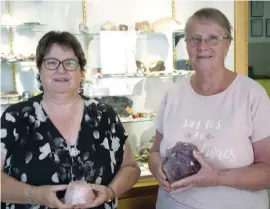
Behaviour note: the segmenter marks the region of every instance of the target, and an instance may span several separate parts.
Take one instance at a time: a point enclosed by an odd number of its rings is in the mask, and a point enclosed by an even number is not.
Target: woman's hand
[[[156,172],[155,170],[154,175],[159,184],[159,186],[165,190],[165,191],[170,192],[171,190],[171,188],[169,182],[168,182],[165,174],[162,169],[162,167],[160,164],[158,167],[157,165]]]
[[[206,187],[217,186],[219,180],[220,172],[220,171],[216,169],[207,162],[202,155],[195,151],[194,150],[193,154],[196,159],[197,159],[201,166],[201,168],[199,172],[198,173],[180,180],[172,183],[171,186],[172,190],[171,193],[175,193],[184,191],[189,189],[193,187]]]
[[[67,189],[68,185],[48,185],[44,186],[38,186],[33,188],[33,200],[35,204],[38,204],[49,207],[50,208],[56,208],[67,209],[72,208],[72,206],[65,204],[64,204],[62,200],[58,199],[57,194],[55,194],[59,191],[62,191]]]
[[[106,186],[102,185],[95,184],[91,184],[91,187],[95,195],[94,200],[89,203],[88,203],[81,205],[76,205],[75,208],[76,209],[91,208],[96,207],[111,199],[113,197],[113,193],[112,193],[111,189]]]

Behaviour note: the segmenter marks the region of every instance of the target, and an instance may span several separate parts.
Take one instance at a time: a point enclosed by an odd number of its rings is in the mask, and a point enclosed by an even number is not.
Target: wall
[[[251,65],[254,67],[254,71],[256,75],[266,75],[270,76],[270,61],[269,57],[270,51],[270,37],[266,37],[265,34],[266,27],[265,26],[265,21],[267,18],[270,19],[270,2],[268,1],[264,1],[264,16],[262,17],[263,21],[263,33],[264,33],[262,37],[252,37],[251,34],[251,24],[250,26],[251,19],[257,19],[257,17],[251,17],[251,2],[249,2],[249,32],[248,57],[249,65]]]
[[[11,2],[12,18],[6,16],[6,6],[4,1],[1,1],[1,24],[6,25],[8,18],[14,24],[20,24],[26,22],[37,22],[48,25],[45,27],[37,27],[32,30],[28,28],[20,28],[15,31],[14,40],[14,53],[26,56],[34,54],[37,43],[44,33],[52,29],[57,30],[67,30],[72,33],[84,44],[83,40],[83,36],[79,34],[79,24],[83,21],[82,12],[82,5],[81,1],[18,1]],[[122,24],[128,25],[129,30],[133,30],[135,26],[135,22],[145,20],[152,22],[162,17],[171,16],[171,5],[170,0],[92,0],[87,1],[87,25],[91,33],[99,32],[101,24],[109,20],[117,25]],[[117,79],[104,82],[110,87],[110,92],[114,86],[113,90],[115,94],[129,85],[132,93],[130,97],[134,102],[133,111],[156,111],[163,95],[165,91],[174,81],[171,77],[166,79],[152,79],[135,81],[131,80]],[[221,1],[217,2],[211,1],[176,1],[176,17],[183,25],[190,15],[198,9],[205,7],[214,7],[219,9],[226,14],[233,26],[234,14],[234,5],[233,1]],[[26,90],[33,92],[38,91],[38,84],[35,79],[37,71],[33,63],[18,63],[16,66],[16,82],[19,94]],[[167,45],[160,46],[157,41],[163,42],[165,37],[159,34],[155,42],[151,39],[139,38],[136,43],[136,49],[141,49],[147,44],[147,49],[141,50],[139,54],[136,52],[135,57],[144,57],[143,53],[155,52],[166,61],[166,67],[172,70],[171,52]],[[124,124],[130,135],[129,139],[132,145],[133,151],[141,144],[150,139],[154,134],[155,130],[152,122],[143,122],[145,123]],[[92,42],[87,47],[89,51],[88,58],[88,66],[93,67],[100,67],[101,63],[99,54],[100,48],[100,40],[97,35]],[[12,91],[12,76],[10,68],[6,65],[2,63],[1,68],[1,92]],[[8,31],[2,27],[1,34],[1,51],[5,53],[9,51],[9,46]],[[232,43],[226,60],[226,64],[229,69],[233,70],[234,66],[234,43]],[[177,47],[177,58],[187,58],[185,47],[185,43],[182,39]]]

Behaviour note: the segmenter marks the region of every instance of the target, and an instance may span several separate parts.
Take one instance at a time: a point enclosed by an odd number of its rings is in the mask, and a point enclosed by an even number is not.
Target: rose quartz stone
[[[69,205],[78,205],[83,204],[90,203],[94,200],[95,196],[90,184],[83,180],[79,181],[74,181],[70,183],[67,189],[64,199],[65,203]]]

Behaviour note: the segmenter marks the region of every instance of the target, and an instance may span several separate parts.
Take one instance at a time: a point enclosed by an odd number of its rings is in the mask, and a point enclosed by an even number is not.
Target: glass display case
[[[118,114],[128,134],[133,153],[142,169],[140,182],[133,187],[136,191],[147,181],[149,186],[155,186],[155,190],[151,191],[151,195],[156,194],[157,183],[149,179],[151,176],[146,163],[149,149],[153,143],[155,131],[154,122],[156,113],[160,102],[167,89],[177,81],[194,73],[189,63],[184,40],[184,29],[187,18],[197,10],[203,7],[214,7],[224,12],[235,28],[234,45],[227,54],[226,64],[230,69],[234,70],[235,63],[234,58],[234,50],[242,58],[237,60],[237,71],[244,71],[246,62],[246,54],[242,53],[245,49],[245,24],[241,23],[245,20],[246,3],[229,1],[223,2],[167,0],[115,0],[47,1],[43,0],[27,1],[14,1],[6,0],[1,2],[1,114],[7,106],[40,93],[39,84],[36,78],[38,74],[35,61],[35,52],[38,41],[45,33],[51,30],[67,31],[75,35],[82,45],[87,59],[86,73],[82,88],[85,95],[92,97],[112,105]],[[132,205],[126,203],[122,203],[129,208],[143,208],[138,201],[133,201]]]
[[[35,63],[35,50],[39,39],[47,32],[51,30],[66,30],[75,35],[80,42],[87,58],[86,73],[82,88],[84,95],[95,98],[101,101],[112,105],[118,114],[128,134],[133,153],[142,169],[142,177],[151,175],[146,164],[149,149],[153,143],[155,131],[153,122],[160,102],[166,90],[176,81],[186,76],[190,76],[193,72],[188,62],[183,39],[184,35],[184,24],[179,22],[175,18],[174,2],[161,0],[155,3],[157,4],[153,11],[147,14],[143,12],[148,7],[152,6],[153,1],[131,1],[127,2],[122,0],[112,1],[30,1],[8,1],[2,1],[1,22],[1,101],[1,113],[9,105],[27,99],[33,95],[39,94],[39,84],[36,79],[38,72]],[[109,14],[105,11],[102,2],[108,5],[113,4]],[[130,3],[138,10],[135,11]],[[102,14],[96,12],[100,10]]]

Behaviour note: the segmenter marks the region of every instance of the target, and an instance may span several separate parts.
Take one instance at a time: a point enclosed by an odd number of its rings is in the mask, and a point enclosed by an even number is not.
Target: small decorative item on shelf
[[[151,149],[147,148],[143,148],[140,150],[139,151],[138,155],[139,153],[139,158],[137,158],[137,162],[138,161],[146,163],[148,161],[149,151]]]
[[[25,91],[21,94],[23,95],[19,97],[24,101],[26,101],[34,95],[30,94],[32,93],[28,91]]]
[[[148,112],[137,112],[133,114],[133,118],[153,118],[154,117],[154,113]]]
[[[150,140],[147,136],[147,139],[145,140],[141,139],[140,142],[140,144],[137,149],[138,150],[134,155],[135,158],[138,162],[147,163],[149,154],[149,152],[155,140],[155,136],[153,136],[153,138],[152,136]]]
[[[28,57],[26,57],[26,61],[35,61],[36,60],[36,56],[33,54],[32,54]]]
[[[146,163],[147,163],[149,154],[149,150],[151,149],[148,148],[143,148],[138,151],[140,152],[135,153],[134,156],[135,160],[139,162]]]
[[[86,24],[82,23],[79,24],[79,29],[80,33],[85,34],[89,34],[89,29]]]
[[[121,117],[120,119],[122,123],[130,123],[139,122],[143,122],[152,121],[154,117],[149,117],[151,116],[145,117],[139,117],[141,116],[137,113],[132,114],[131,116],[125,117]]]
[[[147,69],[145,65],[140,61],[136,60],[137,72],[139,76],[144,75],[146,73]]]
[[[158,32],[171,31],[175,31],[185,28],[177,20],[173,19],[170,17],[165,17],[161,18],[152,23],[152,28],[153,32]]]
[[[145,32],[152,32],[151,23],[150,25],[149,21],[143,21],[139,22],[136,22],[135,25],[135,29],[136,31]]]
[[[186,70],[191,71],[193,71],[192,65],[191,65],[189,60],[187,60],[186,63]]]
[[[161,60],[150,63],[149,67],[147,68],[145,64],[140,61],[136,60],[137,72],[140,75],[150,76],[157,75],[164,75],[166,74],[165,69],[164,61]]]
[[[192,71],[192,67],[190,63],[189,64],[189,60],[183,59],[179,60],[176,62],[176,69],[179,70],[183,70]]]
[[[186,61],[188,60],[182,59],[181,60],[177,60],[176,65],[176,69],[179,70],[186,70]]]
[[[165,71],[165,68],[164,61],[160,61],[162,60],[158,61],[157,61],[150,64],[149,68],[149,72],[153,73],[154,72],[160,72]]]
[[[128,31],[128,26],[123,24],[121,24],[118,26],[118,30],[123,31]]]
[[[0,56],[1,62],[6,62],[10,63],[20,61],[34,61],[36,60],[36,56],[33,54],[32,54],[29,56],[24,56],[21,54],[14,55],[1,53],[1,58]]]
[[[109,21],[105,22],[103,25],[102,23],[101,30],[104,31],[116,31],[117,30],[117,26],[111,22]]]
[[[18,93],[19,92],[9,91],[11,92],[7,92],[5,93],[1,92],[1,104],[11,104],[18,103],[20,101],[20,97]]]
[[[127,111],[130,112],[131,115],[130,115],[126,117],[121,117],[120,119],[122,123],[137,122],[141,122],[152,121],[153,119],[156,115],[155,113],[151,112],[139,112],[133,113],[132,109],[131,108],[127,108]]]
[[[34,95],[32,93],[28,91],[24,91],[21,96],[20,94],[19,96],[18,92],[10,91],[12,92],[1,93],[1,104],[14,104],[22,101],[26,101]]]
[[[100,99],[96,99],[102,103],[105,103],[113,107],[116,112],[119,116],[120,117],[127,117],[131,115],[132,115],[132,111],[133,101],[130,99],[126,97],[122,96],[105,96]]]
[[[16,61],[16,57],[15,56],[8,53],[7,54],[3,53],[1,53],[0,60],[1,58],[1,62],[12,62]]]
[[[17,61],[24,61],[27,59],[21,54],[17,54],[19,55],[15,55],[16,62]]]

